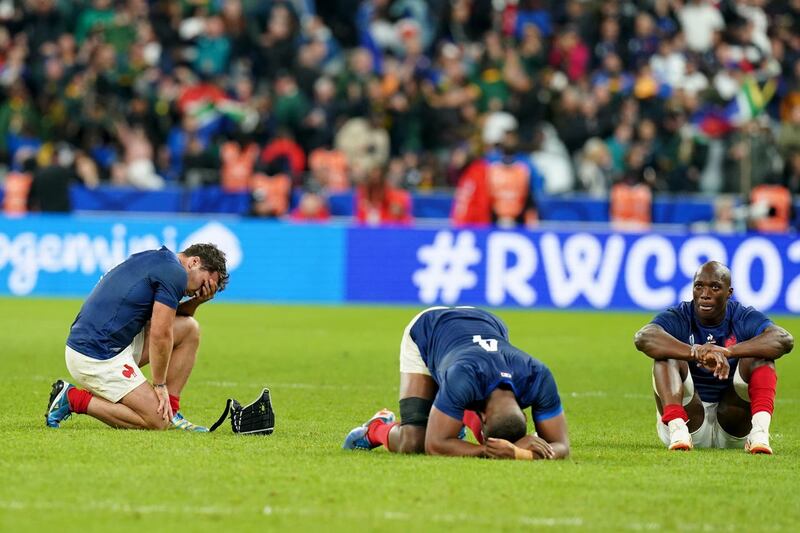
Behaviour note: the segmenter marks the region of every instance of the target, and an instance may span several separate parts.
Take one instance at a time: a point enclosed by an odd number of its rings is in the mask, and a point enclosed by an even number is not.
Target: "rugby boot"
[[[369,425],[376,420],[380,419],[384,423],[389,424],[394,422],[396,418],[394,413],[385,408],[376,413],[367,421],[363,424],[351,430],[345,438],[342,449],[357,449],[370,450],[379,446],[379,443],[375,444],[371,443],[367,436]]]
[[[49,398],[47,410],[45,416],[46,426],[53,428],[60,428],[60,423],[70,418],[71,412],[68,400],[67,393],[74,386],[66,381],[58,379],[52,386],[51,393]]]
[[[693,448],[692,438],[685,421],[679,418],[677,418],[668,422],[668,426],[670,438],[669,450],[678,450],[687,451]]]
[[[745,443],[745,450],[752,454],[765,454],[769,455],[773,454],[772,448],[770,447],[769,440],[769,433],[761,428],[754,425],[747,437]]]

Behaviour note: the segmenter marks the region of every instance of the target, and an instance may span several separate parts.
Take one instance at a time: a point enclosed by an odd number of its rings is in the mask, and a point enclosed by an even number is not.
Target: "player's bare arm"
[[[650,323],[642,327],[634,336],[634,343],[637,349],[646,355],[656,360],[675,359],[689,361],[693,360],[692,350],[692,346],[677,339],[668,333],[660,326],[656,324]]]
[[[172,414],[169,399],[169,393],[166,386],[166,377],[173,345],[173,325],[176,312],[171,307],[155,301],[150,323],[149,338],[149,353],[152,377],[156,392],[159,398],[158,413],[166,420],[171,420]]]
[[[637,349],[653,359],[658,360],[674,359],[688,361],[696,361],[709,370],[713,372],[718,379],[727,379],[730,368],[727,358],[729,353],[727,349],[712,343],[707,343],[703,345],[690,345],[677,339],[668,333],[660,326],[656,324],[650,323],[642,327],[634,336],[634,343]]]
[[[794,343],[793,336],[783,328],[776,325],[770,325],[759,335],[753,338],[734,345],[729,348],[729,357],[737,358],[756,357],[763,359],[775,360],[792,351]]]
[[[564,413],[543,421],[535,422],[536,436],[527,436],[521,440],[525,440],[529,437],[538,438],[548,444],[552,454],[549,456],[545,456],[540,453],[539,448],[529,448],[538,456],[533,459],[561,459],[565,458],[569,455],[570,449],[566,419]],[[534,445],[539,444],[536,440],[529,441]]]
[[[458,438],[462,425],[462,421],[451,417],[436,408],[432,407],[428,421],[425,439],[425,453],[431,455],[470,457],[487,457],[485,447],[467,442]]]

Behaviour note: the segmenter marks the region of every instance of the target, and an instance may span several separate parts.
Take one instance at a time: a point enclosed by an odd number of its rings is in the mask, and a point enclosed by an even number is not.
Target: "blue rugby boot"
[[[346,437],[342,447],[344,449],[356,450],[354,449],[370,450],[381,445],[379,444],[374,444],[370,442],[367,436],[369,426],[373,421],[380,420],[386,424],[390,424],[394,422],[396,418],[394,413],[385,408],[376,413],[365,423],[351,430]]]
[[[191,432],[198,432],[202,433],[209,432],[209,429],[206,427],[194,424],[184,418],[182,414],[179,412],[173,416],[169,430],[181,430]]]
[[[46,426],[53,428],[59,428],[61,423],[70,417],[71,411],[68,400],[67,392],[75,386],[65,381],[60,379],[53,383],[45,416]]]

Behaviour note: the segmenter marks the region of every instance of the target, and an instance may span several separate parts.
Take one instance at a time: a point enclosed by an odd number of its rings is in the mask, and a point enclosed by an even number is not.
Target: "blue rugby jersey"
[[[761,334],[772,322],[767,316],[753,308],[744,306],[736,301],[728,300],[725,316],[720,324],[709,327],[701,325],[695,314],[692,302],[683,302],[657,315],[651,322],[660,326],[668,333],[677,339],[688,344],[702,344],[713,342],[721,346],[729,347],[739,342],[748,340]],[[713,374],[693,361],[689,361],[689,369],[697,391],[701,399],[706,402],[719,402],[724,391],[731,385],[738,362],[738,358],[729,358],[730,372],[726,381],[715,378]]]
[[[184,295],[188,279],[186,271],[175,254],[165,247],[158,250],[147,251],[135,254],[111,270],[102,277],[84,303],[71,327],[66,344],[74,350],[91,358],[103,360],[112,358],[129,345],[151,317],[153,306],[156,301],[175,309]]]
[[[423,314],[410,330],[410,334],[439,389],[434,400],[434,406],[449,416],[461,420],[465,409],[474,410],[481,407],[483,403],[499,385],[504,384],[512,389],[521,408],[531,407],[535,422],[558,416],[563,410],[554,378],[548,367],[510,344],[506,325],[497,317],[486,311],[473,308],[459,307],[432,310]]]

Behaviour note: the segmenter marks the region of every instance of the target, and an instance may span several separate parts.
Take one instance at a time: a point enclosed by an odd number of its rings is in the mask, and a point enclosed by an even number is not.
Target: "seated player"
[[[758,311],[730,299],[733,293],[729,268],[713,260],[701,266],[693,278],[693,301],[684,302],[661,313],[635,334],[636,348],[654,359],[653,380],[657,410],[657,433],[669,450],[689,450],[694,447],[743,448],[752,454],[773,454],[769,442],[769,429],[774,406],[776,383],[775,360],[793,349],[793,337]]]
[[[364,424],[350,431],[342,447],[346,449],[371,449],[383,444],[390,452],[517,459],[562,459],[570,453],[567,426],[554,378],[546,366],[510,344],[506,325],[491,313],[471,307],[433,307],[418,314],[405,329],[400,346],[400,422],[395,422],[395,415],[389,410],[380,411]],[[527,435],[527,419],[522,409],[531,407],[536,434]],[[464,424],[468,425],[480,444],[476,445],[462,439]]]
[[[45,416],[47,426],[56,428],[73,413],[87,414],[115,428],[156,429],[172,428],[200,432],[208,430],[186,420],[179,411],[179,398],[193,368],[200,339],[199,325],[193,316],[199,305],[209,300],[228,283],[225,254],[212,244],[196,244],[177,254],[165,248],[135,254],[103,276],[84,303],[70,329],[65,351],[66,366],[82,390],[62,380],[54,382]],[[147,382],[139,368],[151,364],[152,384]],[[181,303],[183,296],[191,297]]]

